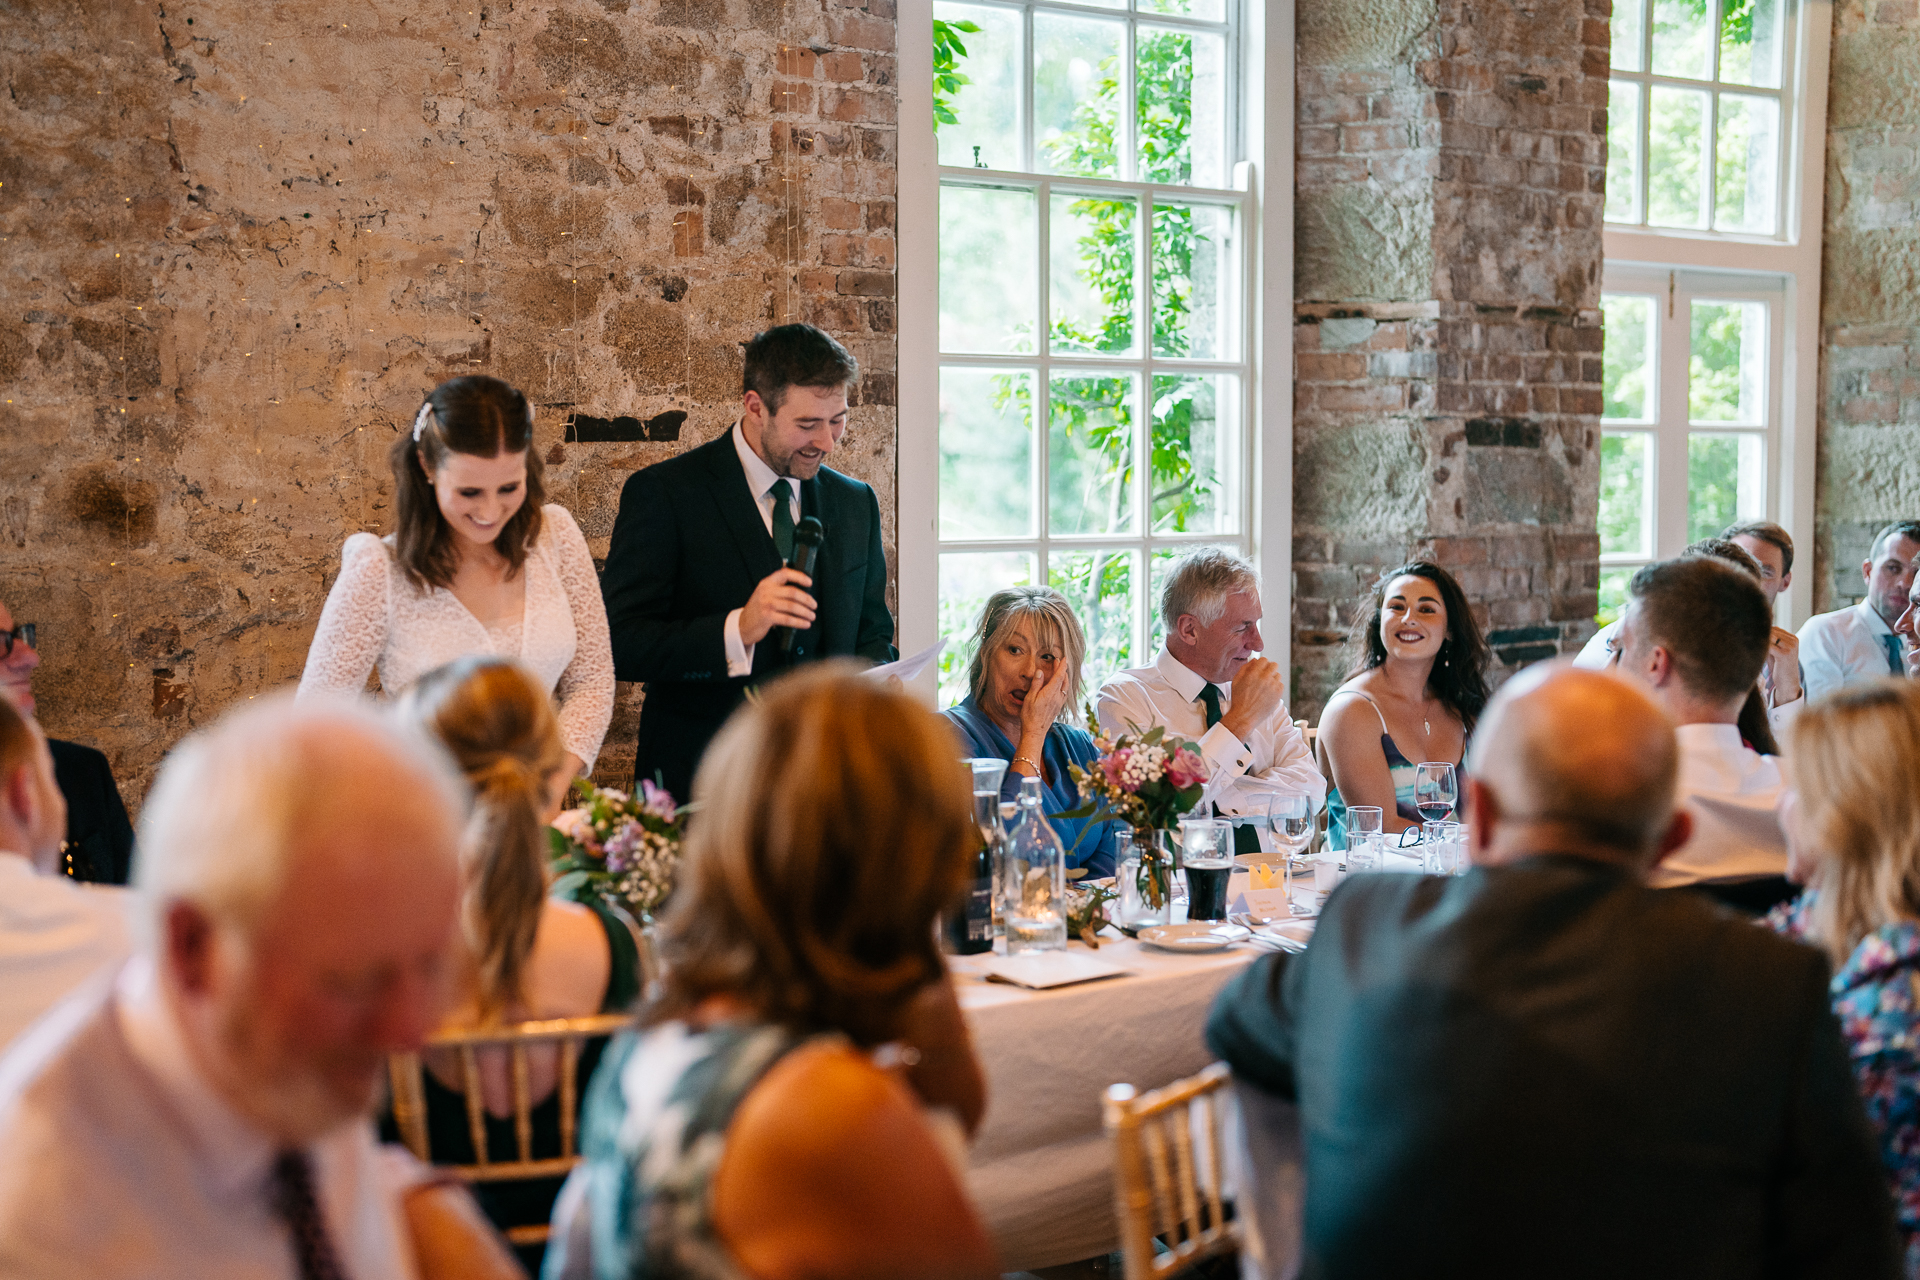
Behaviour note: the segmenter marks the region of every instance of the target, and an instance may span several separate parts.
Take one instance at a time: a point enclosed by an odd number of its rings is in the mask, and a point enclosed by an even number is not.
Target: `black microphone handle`
[[[812,577],[819,546],[818,540],[797,539],[787,567]],[[780,626],[780,651],[783,657],[791,656],[795,641],[796,629]]]

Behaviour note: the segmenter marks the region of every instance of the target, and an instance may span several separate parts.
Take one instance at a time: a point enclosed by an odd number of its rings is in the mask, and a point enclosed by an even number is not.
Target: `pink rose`
[[[1099,764],[1109,783],[1117,789],[1130,793],[1137,790],[1137,786],[1128,780],[1125,775],[1133,751],[1129,748],[1123,748],[1100,760]]]
[[[1191,748],[1183,746],[1167,762],[1164,775],[1172,787],[1179,791],[1202,784],[1207,776],[1206,766],[1203,758]]]
[[[641,784],[644,800],[643,807],[657,815],[664,821],[673,822],[676,811],[675,802],[671,794],[665,789],[656,785],[652,781],[642,779]]]

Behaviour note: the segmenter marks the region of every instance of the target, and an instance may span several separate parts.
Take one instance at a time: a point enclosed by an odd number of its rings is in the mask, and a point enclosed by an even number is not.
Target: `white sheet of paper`
[[[931,663],[935,660],[946,644],[944,636],[931,646],[911,656],[870,668],[865,674],[880,681],[896,675],[904,683],[912,682]]]

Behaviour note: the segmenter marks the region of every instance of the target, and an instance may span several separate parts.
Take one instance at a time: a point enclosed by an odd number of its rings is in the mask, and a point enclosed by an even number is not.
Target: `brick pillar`
[[[1596,524],[1602,340],[1599,309],[1608,48],[1607,0],[1403,4],[1391,14],[1343,0],[1302,0],[1298,11],[1294,588],[1294,707],[1313,717],[1352,659],[1347,634],[1379,570],[1408,558],[1432,558],[1457,574],[1496,650],[1496,680],[1520,666],[1579,646],[1592,631],[1598,572]]]

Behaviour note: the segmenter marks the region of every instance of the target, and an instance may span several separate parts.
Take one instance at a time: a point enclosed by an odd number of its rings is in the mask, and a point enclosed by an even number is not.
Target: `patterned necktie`
[[[1198,700],[1204,704],[1206,728],[1211,728],[1221,721],[1221,689],[1209,681],[1203,687]],[[1257,828],[1249,824],[1234,826],[1234,841],[1236,853],[1252,853],[1260,850]]]
[[[777,550],[783,564],[791,560],[794,547],[794,524],[789,501],[790,484],[784,479],[776,481],[770,492],[773,497],[771,532]]]
[[[1888,651],[1889,673],[1895,676],[1905,675],[1901,652],[1901,643],[1899,637],[1891,634],[1882,638]]]
[[[314,1191],[312,1162],[305,1152],[295,1149],[282,1152],[275,1162],[272,1173],[274,1208],[288,1224],[302,1280],[347,1280],[326,1230],[326,1226]]]

